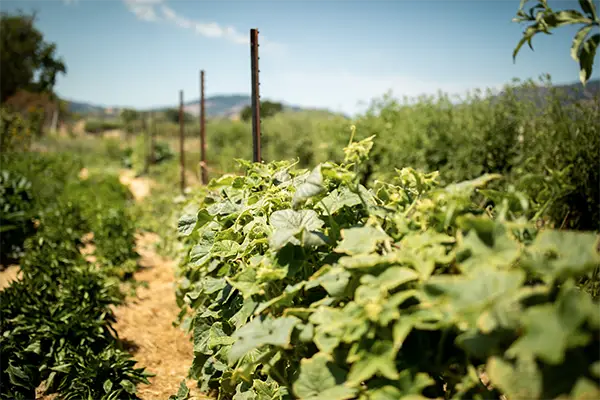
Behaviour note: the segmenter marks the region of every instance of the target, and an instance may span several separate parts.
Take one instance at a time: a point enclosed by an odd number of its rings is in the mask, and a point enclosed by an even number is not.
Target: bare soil
[[[149,378],[151,385],[138,385],[139,397],[144,400],[157,399],[163,400],[177,392],[181,380],[186,377],[193,358],[193,345],[190,336],[172,324],[179,312],[176,302],[174,288],[175,278],[174,274],[176,265],[175,261],[162,257],[155,252],[154,244],[160,239],[158,235],[151,233],[141,233],[136,236],[137,250],[141,257],[139,262],[141,269],[133,275],[135,280],[147,282],[148,286],[138,288],[136,297],[128,299],[126,304],[115,309],[117,321],[115,327],[120,339],[129,344],[129,350],[140,365],[156,376]],[[151,193],[152,180],[144,177],[135,178],[132,171],[122,171],[120,175],[121,182],[129,187],[138,202]],[[195,380],[185,380],[190,391],[190,399],[208,399],[197,390]]]
[[[135,177],[135,172],[132,170],[123,170],[120,174],[119,179],[122,184],[128,186],[134,197],[138,201],[139,201],[146,197],[150,193],[152,182],[149,178],[145,177]]]
[[[115,327],[120,339],[129,344],[129,350],[140,365],[157,376],[149,378],[151,385],[138,385],[139,397],[145,400],[154,399],[166,399],[177,392],[181,380],[185,378],[193,358],[193,345],[188,334],[172,325],[179,311],[175,301],[174,285],[174,272],[175,262],[164,258],[156,254],[153,248],[154,243],[159,239],[157,235],[150,233],[144,233],[137,236],[137,251],[141,255],[140,264],[142,268],[135,275],[135,280],[148,282],[148,288],[141,287],[137,289],[137,297],[129,299],[126,304],[115,309],[117,321]],[[194,380],[186,380],[194,399],[201,399],[205,398],[196,390]]]
[[[0,270],[0,291],[9,286],[10,286],[11,282],[17,280],[21,279],[22,274],[20,269],[18,265],[9,265],[6,269]]]

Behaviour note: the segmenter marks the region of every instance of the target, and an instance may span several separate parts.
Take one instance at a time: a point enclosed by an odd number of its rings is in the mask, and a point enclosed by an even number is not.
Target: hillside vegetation
[[[377,135],[370,158],[363,164],[365,184],[394,175],[394,169],[409,166],[428,172],[439,171],[444,184],[472,179],[485,173],[500,173],[505,179],[494,184],[494,188],[507,188],[511,185],[530,196],[534,205],[547,204],[544,208],[533,208],[529,210],[536,218],[563,228],[600,229],[600,179],[600,160],[597,150],[600,146],[600,133],[596,121],[600,120],[600,93],[591,86],[584,92],[582,88],[554,87],[547,76],[539,81],[516,82],[505,85],[501,97],[482,90],[474,91],[458,101],[444,93],[399,101],[387,95],[373,100],[367,112],[350,121],[344,117],[320,112],[284,112],[262,120],[262,152],[264,160],[297,160],[300,167],[309,167],[325,161],[340,161],[343,156],[342,149],[347,142],[350,122],[356,124],[358,139]],[[242,121],[209,120],[207,124],[207,155],[211,178],[221,173],[238,171],[235,159],[250,159],[252,155],[251,123]],[[186,124],[188,167],[197,172],[199,158],[198,123]],[[173,150],[177,151],[178,124],[159,121],[156,125],[157,134],[170,140]]]

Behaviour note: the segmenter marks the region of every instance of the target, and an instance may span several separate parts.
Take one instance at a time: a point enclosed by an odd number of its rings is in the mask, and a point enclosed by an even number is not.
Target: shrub
[[[97,120],[87,120],[84,128],[86,132],[95,134],[102,133],[106,131],[111,130],[121,129],[122,125],[119,121]]]
[[[22,256],[24,240],[35,232],[33,221],[33,195],[31,191],[31,182],[21,175],[3,169],[0,173],[0,249],[1,247],[0,263],[4,265],[15,261]]]
[[[32,130],[29,122],[27,121],[17,113],[11,112],[4,108],[0,108],[0,147],[3,152],[12,152],[16,151],[27,150],[31,143]]]

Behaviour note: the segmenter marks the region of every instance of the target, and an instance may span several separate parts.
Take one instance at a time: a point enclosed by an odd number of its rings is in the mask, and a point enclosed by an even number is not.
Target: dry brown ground
[[[122,184],[128,186],[134,197],[138,201],[143,200],[150,192],[152,186],[152,182],[149,178],[145,177],[135,177],[135,172],[132,170],[123,170],[120,174],[119,179]]]
[[[129,299],[126,304],[115,309],[117,321],[115,328],[120,338],[130,344],[129,350],[140,365],[157,376],[149,378],[151,385],[138,385],[139,396],[144,400],[155,399],[165,399],[177,392],[180,381],[186,376],[193,357],[193,345],[188,335],[172,325],[179,311],[176,304],[173,284],[175,262],[164,258],[155,253],[153,245],[158,239],[156,234],[144,233],[137,236],[137,250],[141,256],[140,263],[142,267],[135,275],[135,280],[148,282],[148,288],[141,287],[137,289],[137,297]],[[193,380],[188,380],[188,387],[193,388],[192,393],[197,399],[203,398],[197,390]]]
[[[131,344],[130,351],[138,363],[156,376],[149,378],[151,385],[138,385],[139,396],[144,400],[157,399],[165,399],[177,392],[179,384],[186,375],[193,359],[193,346],[189,335],[172,325],[179,311],[175,301],[174,282],[175,261],[160,257],[154,250],[154,243],[159,240],[158,235],[150,233],[137,234],[136,241],[137,250],[141,257],[140,262],[141,268],[133,277],[138,281],[147,281],[148,288],[141,287],[137,289],[137,297],[129,299],[126,304],[115,309],[117,320],[115,328],[120,338]],[[142,201],[150,192],[153,181],[144,177],[134,178],[132,171],[123,171],[120,175],[121,182],[129,187],[137,201]],[[200,399],[204,398],[195,387],[194,380],[187,380],[187,385],[191,390],[191,399]]]
[[[0,272],[0,290],[10,286],[11,282],[15,280],[19,280],[22,274],[20,269],[18,265],[10,265],[5,269]]]

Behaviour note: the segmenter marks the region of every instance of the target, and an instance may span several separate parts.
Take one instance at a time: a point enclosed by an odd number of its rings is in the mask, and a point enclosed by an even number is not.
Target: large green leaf
[[[321,173],[321,165],[319,165],[310,173],[305,181],[298,186],[294,194],[292,201],[293,206],[295,207],[305,200],[318,194],[324,191],[322,174]]]
[[[335,250],[336,252],[345,253],[350,255],[371,253],[375,251],[379,243],[386,240],[390,240],[389,236],[380,229],[370,226],[364,226],[341,230],[342,239]]]
[[[506,228],[504,225],[488,219],[480,218],[468,218],[458,222],[463,226],[470,229],[464,239],[457,248],[457,256],[460,260],[460,268],[466,273],[472,272],[476,273],[483,268],[510,267],[516,260],[520,254],[520,246],[514,239],[510,237]]]
[[[301,245],[311,246],[324,244],[323,239],[316,230],[322,227],[324,223],[315,211],[311,210],[302,210],[298,211],[288,209],[276,211],[270,216],[270,223],[275,229],[270,241],[271,247],[276,250],[280,249],[289,243],[297,245]],[[302,241],[295,236],[301,234]]]
[[[522,315],[523,334],[505,353],[512,358],[521,355],[529,355],[538,357],[548,364],[557,365],[564,361],[567,349],[586,345],[591,339],[591,335],[581,328],[584,323],[598,319],[597,314],[598,309],[585,293],[581,293],[578,289],[566,286],[562,288],[556,303],[540,305],[528,308]]]
[[[361,200],[359,196],[348,188],[346,186],[336,189],[335,189],[322,199],[323,205],[319,204],[319,206],[325,209],[332,214],[336,214],[337,212],[345,207],[350,207],[361,204]]]
[[[428,306],[448,315],[463,329],[477,326],[480,316],[486,311],[492,309],[499,304],[499,300],[505,297],[509,298],[517,293],[525,279],[525,274],[518,270],[506,271],[483,268],[475,274],[468,276],[434,276],[424,284],[424,290],[433,302]]]
[[[599,238],[595,233],[563,231],[545,230],[537,235],[532,245],[528,247],[523,259],[523,265],[529,268],[538,275],[551,279],[574,277],[580,277],[590,272],[600,264],[600,256],[597,249]]]
[[[387,341],[377,341],[369,348],[359,350],[356,356],[357,360],[353,363],[348,376],[348,384],[353,386],[358,385],[362,382],[376,375],[384,377],[394,381],[400,377],[396,369],[395,362],[396,351],[392,343]]]
[[[333,363],[332,357],[327,354],[321,352],[316,354],[311,359],[302,359],[300,362],[300,373],[297,380],[293,383],[293,389],[296,396],[301,399],[320,400],[344,400],[354,398],[356,390],[343,385],[346,374],[346,372]]]
[[[542,377],[533,358],[524,356],[517,359],[516,366],[498,357],[491,357],[487,364],[487,371],[493,385],[499,387],[511,399],[539,399],[542,392]]]
[[[257,317],[242,327],[234,333],[235,342],[229,352],[228,358],[230,362],[236,361],[250,351],[265,345],[270,345],[282,347],[289,347],[291,334],[295,326],[301,322],[297,317],[288,316],[275,319],[269,317],[263,320]]]
[[[598,46],[600,42],[600,34],[595,34],[586,40],[580,50],[579,58],[580,70],[580,78],[581,81],[584,86],[591,77],[592,72],[593,64]]]

